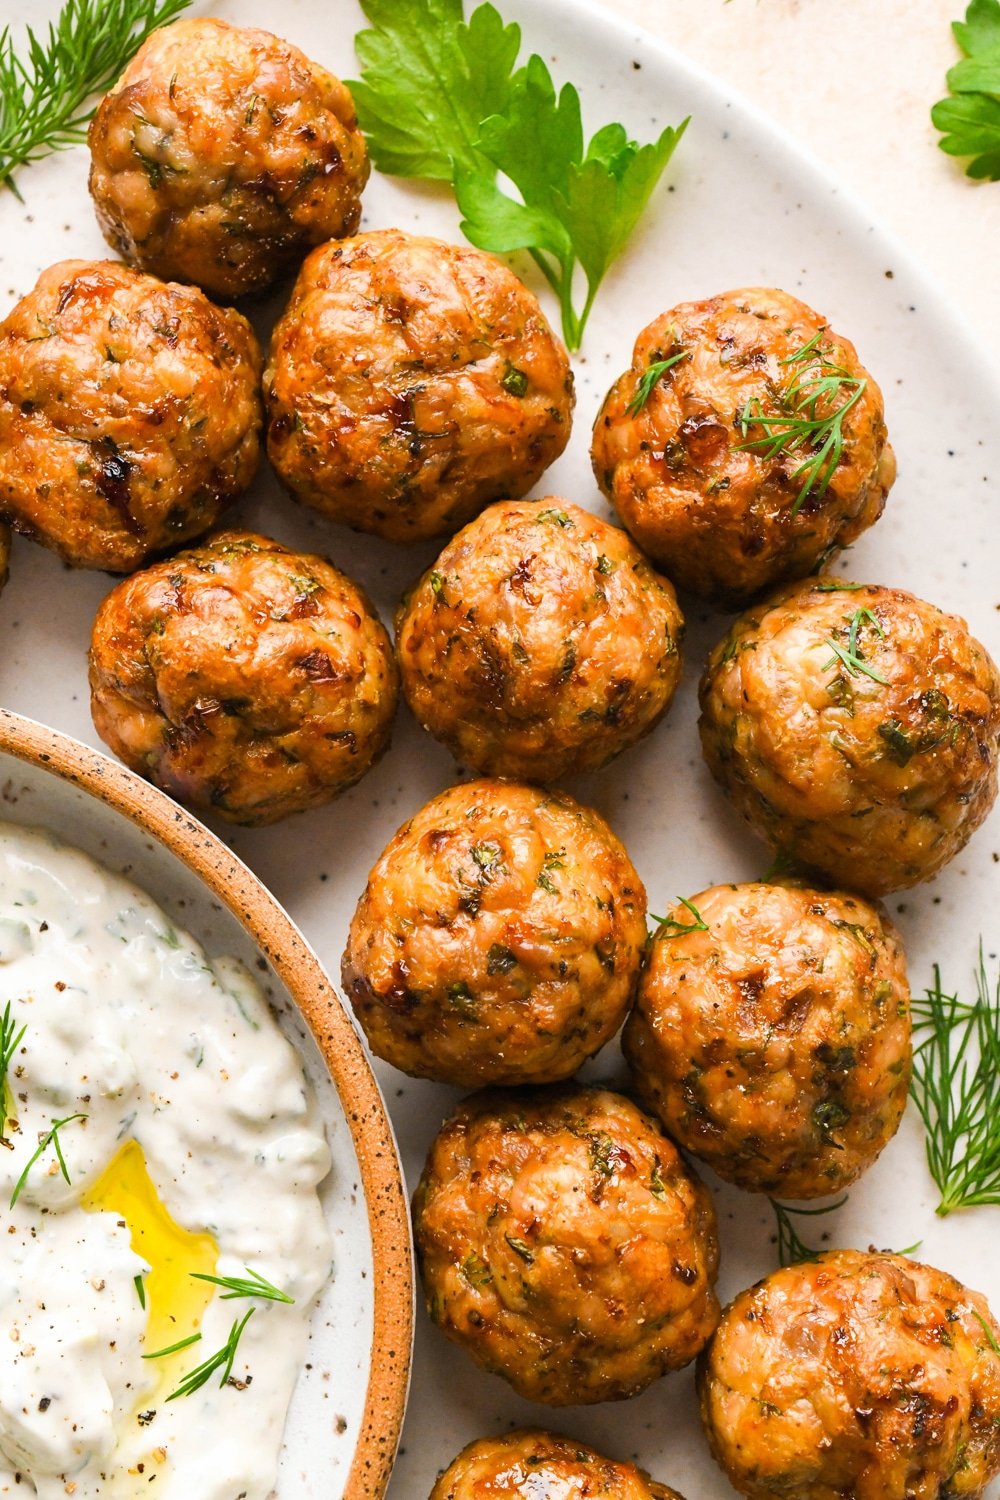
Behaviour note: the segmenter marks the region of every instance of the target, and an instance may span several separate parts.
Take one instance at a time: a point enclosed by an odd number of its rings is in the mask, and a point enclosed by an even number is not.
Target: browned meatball
[[[386,748],[397,700],[397,677],[388,636],[362,590],[322,558],[295,552],[261,536],[229,531],[121,582],[104,601],[94,623],[90,660],[91,708],[97,732],[124,762],[185,803],[215,811],[232,822],[260,825],[323,803],[359,780]]]
[[[574,388],[566,351],[552,333],[535,297],[502,263],[477,250],[387,229],[314,251],[303,267],[286,313],[275,328],[265,377],[269,456],[280,477],[297,498],[335,520],[394,541],[414,541],[451,534],[496,498],[523,496],[565,448],[570,432]]]
[[[715,1456],[738,1492],[755,1500],[949,1500],[980,1496],[1000,1468],[1000,1330],[983,1298],[943,1272],[896,1255],[839,1250],[776,1272],[731,1302],[699,1366],[702,1418]]]
[[[930,878],[961,850],[995,801],[1000,730],[1000,674],[984,648],[968,633],[965,623],[899,589],[812,580],[790,587],[741,617],[712,653],[701,687],[703,749],[711,770],[749,825],[772,845],[839,884],[876,895]]]
[[[593,430],[592,461],[599,484],[640,546],[677,586],[732,608],[740,607],[768,586],[807,575],[830,549],[848,544],[879,519],[895,474],[895,458],[887,442],[881,391],[859,362],[853,344],[832,331],[821,316],[786,292],[752,287],[676,306],[652,322],[637,338],[631,367],[610,390]],[[819,452],[831,429],[841,432],[841,454]],[[802,422],[817,423],[807,440],[796,439]]]
[[[656,933],[622,1042],[637,1088],[680,1146],[707,1162],[720,1177],[750,1190],[808,1199],[840,1190],[868,1168],[897,1130],[906,1102],[910,1072],[909,992],[899,936],[884,914],[861,898],[798,887],[757,883],[717,886],[674,908]]]
[[[287,42],[263,30],[233,26],[216,18],[181,19],[153,33],[98,108],[90,129],[90,186],[101,227],[110,244],[129,261],[162,277],[194,282],[224,300],[264,287],[315,244],[354,232],[360,219],[360,196],[370,172],[364,140],[357,126],[351,93],[339,80]]]
[[[507,1379],[522,1396],[551,1405],[590,1403],[633,1396],[655,1379],[690,1362],[715,1327],[719,1307],[713,1290],[718,1258],[714,1213],[710,1198],[655,1122],[620,1095],[596,1088],[564,1086],[533,1090],[485,1091],[462,1102],[446,1122],[431,1149],[414,1201],[415,1235],[428,1310],[435,1323],[482,1367]]]
[[[396,625],[396,642],[405,696],[416,718],[465,764],[480,772],[546,782],[601,766],[653,729],[669,704],[679,681],[683,623],[671,585],[656,573],[624,533],[565,500],[549,498],[494,505],[453,539],[401,606]]]
[[[464,1086],[553,1082],[567,1078],[617,1032],[632,997],[646,940],[645,890],[625,850],[602,818],[566,795],[502,781],[474,781],[442,792],[402,827],[377,861],[354,916],[342,969],[344,986],[374,1053],[409,1073]]]
[[[226,504],[249,485],[259,461],[261,355],[249,325],[237,312],[216,308],[198,289],[160,282],[114,262],[66,261],[49,268],[0,325],[0,516],[74,565],[124,573],[138,567],[152,555],[196,537],[215,523]]]
[[[480,1439],[467,1445],[437,1481],[428,1500],[682,1500],[676,1491],[654,1482],[633,1464],[612,1461],[585,1444],[543,1430],[518,1430],[504,1436]]]

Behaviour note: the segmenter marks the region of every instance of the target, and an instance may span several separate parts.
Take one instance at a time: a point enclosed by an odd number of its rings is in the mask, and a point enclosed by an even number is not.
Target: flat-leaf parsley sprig
[[[793,481],[802,481],[790,514],[797,515],[810,494],[820,498],[827,490],[843,455],[845,418],[861,399],[867,387],[867,378],[855,376],[834,357],[839,351],[824,342],[828,330],[824,326],[802,348],[778,362],[790,372],[790,379],[776,393],[778,412],[766,412],[758,399],[749,400],[736,415],[736,424],[744,440],[738,447],[772,459],[784,453],[803,456],[791,474]]]
[[[491,3],[480,5],[465,23],[462,0],[361,0],[371,27],[355,37],[362,77],[350,85],[374,163],[389,174],[451,181],[463,216],[462,231],[476,247],[499,253],[528,250],[559,298],[564,336],[570,348],[578,348],[599,284],[631,234],[688,123],[665,129],[654,143],[638,144],[618,122],[603,127],[584,145],[579,92],[570,82],[557,92],[546,63],[535,53],[518,69],[521,28],[504,22]],[[588,284],[582,309],[574,303],[574,279],[579,266]],[[498,173],[520,194],[520,200],[499,186]]]
[[[9,25],[0,34],[0,180],[20,197],[13,175],[16,170],[48,154],[85,141],[94,96],[108,90],[149,34],[178,15],[191,0],[68,0],[43,35],[26,28],[23,50],[18,52]]]
[[[1000,973],[990,982],[981,946],[976,974],[977,1000],[971,1006],[943,988],[939,967],[934,967],[933,984],[911,1002],[915,1038],[911,1093],[925,1125],[928,1168],[941,1196],[936,1212],[943,1217],[959,1207],[1000,1203],[1000,1112],[996,1107],[997,1080],[1000,1076]]]
[[[947,85],[951,96],[936,103],[931,112],[932,121],[942,135],[939,145],[948,155],[972,158],[966,168],[967,176],[982,180],[1000,180],[1000,0],[971,0],[963,22],[955,22],[952,29],[965,57],[947,73]]]

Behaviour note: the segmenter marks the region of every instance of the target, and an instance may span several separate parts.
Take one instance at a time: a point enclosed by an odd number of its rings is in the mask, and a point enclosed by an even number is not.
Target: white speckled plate
[[[902,586],[967,617],[975,633],[1000,656],[995,480],[1000,471],[1000,384],[977,343],[867,214],[748,108],[665,50],[579,0],[500,0],[504,15],[521,21],[530,46],[549,60],[556,78],[580,83],[589,126],[620,118],[643,137],[691,112],[693,122],[639,235],[604,285],[577,365],[577,426],[570,449],[539,485],[604,513],[586,458],[590,424],[610,380],[625,366],[638,328],[673,302],[744,284],[779,284],[813,304],[850,338],[883,387],[901,474],[881,523],[860,541],[843,565],[857,579]],[[618,1455],[635,1457],[694,1500],[723,1500],[731,1491],[707,1455],[698,1425],[690,1370],[668,1378],[631,1403],[549,1413],[516,1398],[503,1383],[476,1370],[420,1318],[408,1421],[390,1492],[393,1500],[425,1500],[436,1473],[467,1440],[515,1422],[551,1422]],[[723,617],[691,607],[685,682],[667,724],[603,772],[570,788],[604,812],[624,839],[649,888],[652,909],[715,881],[759,875],[768,857],[743,831],[702,766],[695,731],[695,686],[707,649],[726,627]],[[328,809],[270,830],[224,834],[291,911],[331,971],[336,974],[350,915],[371,863],[400,821],[455,775],[449,757],[401,713],[392,751],[366,781]],[[65,572],[48,554],[18,541],[8,590],[0,602],[0,701],[97,743],[87,713],[84,655],[90,621],[108,580]],[[912,1110],[897,1138],[828,1227],[837,1243],[901,1247],[923,1239],[922,1255],[989,1293],[1000,1310],[999,1210],[985,1208],[939,1220]],[[980,933],[991,955],[1000,937],[996,900],[1000,824],[995,817],[938,881],[889,902],[906,936],[913,987],[922,988],[938,960],[948,982],[969,987]],[[24,174],[25,207],[0,199],[0,306],[28,290],[42,266],[62,256],[104,253],[86,195],[86,157],[77,152]],[[434,547],[402,550],[348,533],[292,506],[266,471],[233,516],[289,542],[324,551],[367,586],[387,616],[403,588],[433,558]],[[278,13],[264,0],[222,0],[213,13],[278,29],[344,77],[355,73],[351,39],[362,18],[354,0],[286,0]],[[721,1291],[727,1297],[776,1265],[770,1210],[761,1200],[718,1188],[723,1248]],[[379,1067],[412,1184],[454,1092]],[[374,178],[366,195],[365,227],[400,226],[458,239],[457,214],[446,192]],[[621,1064],[611,1048],[590,1071],[615,1077]],[[258,320],[265,328],[282,300],[277,296]],[[0,18],[15,15],[12,0],[0,0]]]

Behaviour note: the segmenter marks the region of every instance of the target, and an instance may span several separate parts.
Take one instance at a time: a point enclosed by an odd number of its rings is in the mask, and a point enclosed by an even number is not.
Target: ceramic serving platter
[[[529,47],[545,56],[557,79],[577,82],[591,128],[618,118],[645,139],[690,113],[692,125],[636,238],[605,281],[576,368],[578,398],[573,443],[538,486],[606,514],[587,462],[589,429],[605,389],[628,361],[634,336],[648,320],[675,302],[742,285],[779,285],[807,300],[853,341],[883,388],[900,474],[883,519],[838,566],[857,580],[902,586],[965,617],[994,655],[1000,655],[995,526],[1000,450],[1000,383],[982,348],[863,209],[738,99],[653,42],[578,0],[502,0],[504,16],[521,21]],[[709,1459],[698,1425],[690,1370],[667,1378],[632,1402],[548,1413],[515,1397],[500,1380],[479,1372],[420,1316],[408,1419],[390,1491],[391,1500],[425,1500],[438,1470],[471,1438],[516,1424],[547,1422],[617,1455],[637,1458],[658,1477],[699,1500],[725,1500],[730,1487]],[[691,603],[685,677],[668,720],[647,741],[568,789],[606,814],[629,849],[648,887],[652,910],[714,882],[759,876],[769,857],[743,830],[702,765],[696,734],[696,683],[707,652],[728,619]],[[330,807],[273,829],[223,834],[292,913],[333,975],[337,973],[351,912],[375,857],[402,820],[457,775],[450,758],[402,712],[391,752],[362,784]],[[0,702],[96,743],[87,708],[85,653],[91,619],[111,581],[65,570],[50,555],[19,540],[0,610]],[[999,1211],[988,1207],[937,1219],[917,1118],[911,1109],[896,1140],[835,1216],[820,1222],[832,1245],[903,1247],[922,1240],[920,1255],[986,1292],[1000,1310]],[[946,981],[970,993],[980,936],[992,965],[1000,934],[996,905],[1000,825],[995,817],[938,880],[888,902],[906,940],[913,986],[921,991],[938,961]],[[0,199],[0,303],[7,304],[30,288],[42,267],[61,257],[104,253],[86,193],[86,154],[77,151],[33,169],[22,178],[26,204]],[[434,546],[403,549],[349,533],[293,505],[265,469],[232,517],[291,544],[323,552],[366,586],[387,618],[403,589],[434,558]],[[278,12],[263,0],[220,0],[214,14],[279,30],[343,77],[355,73],[352,40],[362,18],[353,0],[286,0]],[[770,1207],[713,1181],[722,1234],[721,1292],[726,1298],[777,1265]],[[398,226],[458,240],[458,215],[446,191],[375,176],[366,193],[364,227]],[[378,1067],[411,1185],[455,1092]],[[622,1078],[620,1057],[611,1047],[588,1070],[591,1077]],[[288,289],[253,310],[265,335]],[[13,0],[0,0],[0,17],[14,19]],[[326,1357],[337,1360],[337,1333],[332,1330]],[[516,267],[535,286],[533,266]]]

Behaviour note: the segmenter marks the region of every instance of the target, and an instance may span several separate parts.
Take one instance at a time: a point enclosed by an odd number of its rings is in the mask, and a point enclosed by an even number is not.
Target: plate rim
[[[372,1254],[373,1319],[368,1380],[359,1435],[342,1494],[344,1500],[379,1500],[385,1493],[397,1451],[406,1407],[413,1352],[415,1287],[409,1207],[397,1145],[384,1099],[362,1044],[332,982],[299,929],[261,880],[208,828],[139,775],[64,733],[0,706],[0,752],[76,786],[127,820],[188,867],[226,908],[268,960],[302,1016],[321,1053],[344,1112],[358,1162],[366,1206]]]

